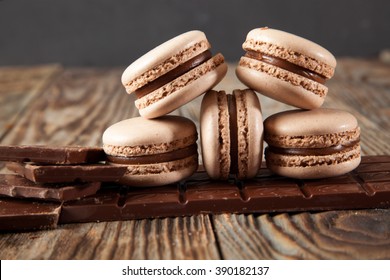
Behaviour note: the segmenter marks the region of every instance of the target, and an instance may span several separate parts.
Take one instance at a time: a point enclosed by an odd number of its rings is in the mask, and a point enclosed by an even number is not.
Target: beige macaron
[[[182,34],[156,47],[135,61],[123,72],[121,80],[127,92],[136,94],[137,98],[135,105],[139,110],[140,115],[146,118],[155,118],[169,113],[192,100],[215,86],[225,75],[227,71],[227,65],[222,54],[212,55],[210,50],[211,46],[204,33],[198,30],[194,30]]]
[[[107,159],[110,164],[127,166],[127,171],[124,176],[119,182],[131,186],[159,186],[174,183],[190,176],[196,171],[198,166],[197,137],[197,132],[195,124],[190,120],[186,118],[178,116],[163,116],[163,117],[151,120],[140,117],[133,118],[121,121],[107,128],[103,135],[103,148],[107,156]]]
[[[241,179],[253,178],[258,172],[262,160],[263,148],[263,124],[260,104],[257,95],[251,90],[247,89],[245,90],[234,90],[232,94],[227,94],[223,91],[218,91],[211,90],[206,93],[201,103],[200,124],[201,143],[203,163],[205,169],[210,177],[214,179],[226,179],[231,175]]]
[[[328,50],[313,42],[298,36],[282,31],[269,28],[256,28],[249,32],[243,45],[246,54],[242,56],[236,69],[237,76],[244,84],[262,94],[279,101],[303,109],[312,109],[320,107],[323,103],[327,94],[328,90],[324,83],[334,75],[336,64],[336,59]]]
[[[265,153],[267,167],[271,170],[280,175],[294,178],[305,179],[313,179],[338,176],[349,172],[356,168],[359,164],[361,159],[360,148],[360,130],[356,118],[348,112],[334,109],[320,108],[312,110],[294,110],[278,113],[267,118],[264,122],[264,139],[268,144]]]

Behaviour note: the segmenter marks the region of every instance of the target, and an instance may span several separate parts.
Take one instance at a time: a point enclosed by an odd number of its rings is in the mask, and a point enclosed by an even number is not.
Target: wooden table
[[[0,234],[0,259],[7,259],[390,259],[390,209],[372,209],[370,210],[337,211],[248,215],[203,215],[179,218],[147,219],[140,220],[61,225],[57,230]],[[110,125],[120,120],[136,116],[132,95],[127,95],[119,80],[124,67],[110,68],[69,68],[58,65],[44,65],[27,67],[0,67],[0,136],[1,144],[101,145],[102,132]],[[361,142],[363,155],[375,155],[390,154],[390,65],[378,61],[344,58],[339,58],[335,77],[328,84],[330,89],[324,107],[332,107],[351,111],[357,118],[362,129]],[[274,113],[292,108],[260,95],[264,118]],[[198,126],[200,97],[173,113],[191,118]],[[229,91],[244,87],[234,75],[233,63],[226,78],[216,88]],[[1,162],[1,172],[6,172]]]

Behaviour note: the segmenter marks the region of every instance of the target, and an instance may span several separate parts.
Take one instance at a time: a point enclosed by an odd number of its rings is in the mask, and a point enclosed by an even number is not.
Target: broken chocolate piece
[[[41,165],[30,163],[9,162],[5,165],[8,169],[36,183],[50,183],[73,182],[77,181],[80,182],[112,182],[117,181],[124,175],[127,170],[127,166],[117,166],[102,164],[93,164],[71,165]]]
[[[10,145],[6,146],[0,146],[0,161],[7,161],[30,162],[50,164],[71,164],[92,163],[96,163],[100,161],[105,161],[105,154],[102,148],[98,147],[63,146],[62,147],[58,146],[30,145],[25,145],[15,146]]]
[[[52,229],[56,228],[58,223],[61,207],[61,203],[50,203],[16,199],[10,198],[0,198],[0,230],[3,231],[29,230]]]
[[[18,198],[31,198],[39,200],[54,201],[65,201],[78,199],[95,194],[100,188],[101,183],[97,182],[70,184],[63,183],[59,184],[37,184],[21,176],[13,174],[0,174],[0,196],[4,196]]]
[[[119,199],[120,201],[120,193],[119,188],[115,188],[102,189],[94,196],[87,197],[81,200],[73,201],[70,205],[72,206],[66,208],[66,212],[61,214],[61,223],[71,223],[90,222],[109,221],[122,220]]]

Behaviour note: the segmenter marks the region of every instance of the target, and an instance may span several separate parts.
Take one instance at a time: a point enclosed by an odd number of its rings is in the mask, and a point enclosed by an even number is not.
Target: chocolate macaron
[[[284,103],[303,109],[312,109],[320,107],[323,103],[328,91],[324,83],[334,75],[336,64],[336,59],[329,51],[313,42],[298,36],[283,31],[267,28],[259,28],[251,30],[248,34],[242,48],[247,52],[240,60],[236,72],[238,78],[247,86],[264,95]]]
[[[197,133],[195,124],[190,120],[186,118],[178,116],[164,116],[160,118],[150,120],[140,117],[133,118],[121,121],[113,125],[106,129],[103,135],[103,148],[107,156],[107,160],[110,164],[127,166],[127,171],[119,182],[126,185],[133,186],[159,186],[177,182],[192,175],[198,169]]]
[[[184,33],[164,43],[153,49],[132,63],[124,72],[121,80],[127,92],[136,94],[137,98],[135,104],[139,111],[140,115],[146,118],[155,118],[169,113],[183,105],[212,88],[224,77],[227,71],[227,64],[225,63],[223,55],[219,53],[213,56],[210,50],[211,46],[203,32],[195,30]]]
[[[227,94],[223,91],[218,91],[211,90],[206,93],[201,104],[200,123],[200,127],[202,154],[204,168],[210,177],[214,179],[227,179],[231,173],[240,179],[244,179],[253,177],[257,174],[262,160],[263,146],[263,125],[261,109],[258,97],[252,90],[247,89],[245,90],[234,90],[232,94]]]
[[[268,144],[265,153],[266,163],[268,168],[277,174],[289,177],[303,179],[310,179],[330,177],[341,175],[349,172],[356,168],[359,164],[361,159],[360,150],[360,130],[356,118],[351,114],[347,112],[334,109],[319,108],[312,110],[294,110],[278,113],[267,118],[264,122],[264,139]]]

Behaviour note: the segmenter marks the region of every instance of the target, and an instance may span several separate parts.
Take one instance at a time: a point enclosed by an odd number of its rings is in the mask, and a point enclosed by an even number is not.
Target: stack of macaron
[[[294,106],[300,109],[281,112],[268,117],[264,122],[264,139],[268,145],[265,151],[266,164],[269,169],[277,174],[298,179],[310,179],[330,177],[347,173],[357,167],[360,162],[360,130],[356,118],[350,113],[334,109],[320,108],[324,102],[328,89],[323,83],[334,75],[336,60],[332,54],[322,47],[308,40],[292,34],[277,30],[266,28],[258,28],[249,32],[243,46],[246,53],[240,60],[236,70],[237,76],[244,84],[262,94],[286,104]]]
[[[107,128],[103,135],[103,148],[110,164],[127,166],[127,172],[119,182],[126,185],[135,186],[156,186],[165,185],[177,182],[192,175],[198,169],[197,132],[196,125],[189,119],[179,116],[166,115],[214,87],[226,75],[227,67],[223,55],[219,53],[213,56],[210,50],[211,46],[204,33],[200,31],[189,31],[174,38],[156,47],[132,63],[124,72],[121,79],[127,93],[136,95],[135,105],[141,116],[121,121]]]
[[[128,171],[120,182],[132,186],[156,186],[174,183],[191,176],[198,169],[197,132],[195,124],[190,120],[180,116],[166,115],[204,93],[200,111],[200,133],[203,164],[206,171],[212,179],[225,180],[229,178],[248,179],[257,175],[262,161],[264,140],[269,144],[264,153],[268,168],[277,174],[294,178],[309,179],[341,175],[354,169],[360,162],[359,127],[353,115],[339,110],[321,108],[328,90],[324,83],[333,76],[337,61],[326,49],[308,40],[282,31],[266,28],[258,28],[249,32],[243,46],[246,53],[240,60],[235,74],[249,88],[228,93],[212,90],[223,78],[228,70],[222,54],[211,55],[211,45],[202,31],[186,32],[156,47],[132,63],[123,73],[122,82],[127,92],[136,95],[135,105],[142,116],[121,121],[107,128],[103,135],[103,148],[110,164],[127,166]],[[277,113],[263,121],[259,99],[256,92],[301,109]]]

